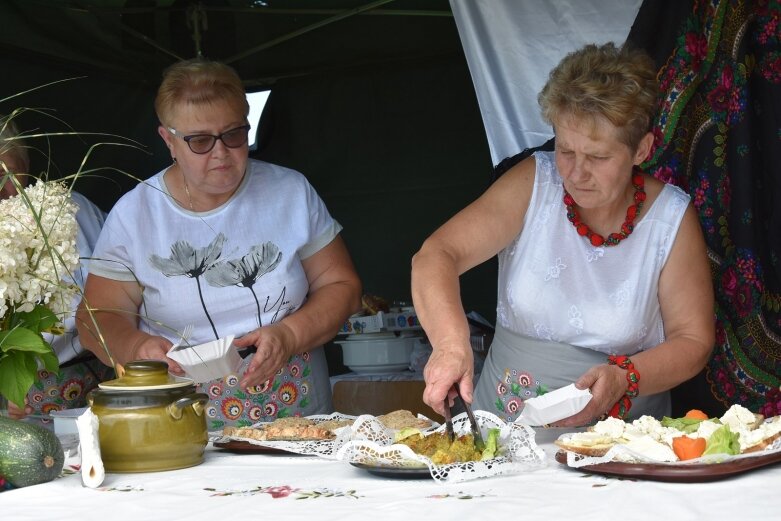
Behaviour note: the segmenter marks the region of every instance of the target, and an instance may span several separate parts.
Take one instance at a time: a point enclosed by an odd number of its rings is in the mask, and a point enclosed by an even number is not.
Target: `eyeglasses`
[[[226,131],[218,135],[204,134],[183,135],[170,126],[166,129],[173,135],[180,138],[186,142],[193,153],[200,154],[205,154],[211,151],[215,145],[217,140],[221,140],[226,147],[231,148],[238,148],[244,145],[248,140],[248,133],[251,127],[250,125],[244,125]]]

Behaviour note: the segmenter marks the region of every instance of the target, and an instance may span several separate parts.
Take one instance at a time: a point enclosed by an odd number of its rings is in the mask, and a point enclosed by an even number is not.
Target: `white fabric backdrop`
[[[455,19],[473,80],[489,143],[493,165],[527,148],[541,145],[553,135],[550,126],[543,122],[537,102],[537,94],[545,84],[549,72],[563,56],[587,43],[624,42],[643,0],[450,0]]]

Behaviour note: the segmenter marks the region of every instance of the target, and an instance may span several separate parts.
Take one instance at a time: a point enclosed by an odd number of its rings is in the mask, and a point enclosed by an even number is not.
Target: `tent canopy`
[[[0,7],[4,28],[0,35],[0,45],[4,52],[35,61],[52,62],[83,72],[156,85],[162,69],[175,61],[201,56],[226,62],[234,67],[250,88],[268,86],[281,79],[364,65],[424,58],[461,52],[448,0],[224,0],[199,1],[189,0],[10,0]]]
[[[137,147],[90,145],[116,140],[93,135],[34,142],[33,171],[62,177],[79,170],[89,149],[87,166],[97,171],[79,178],[75,188],[106,210],[137,183],[169,165],[171,159],[158,134],[152,102],[164,68],[178,60],[201,55],[232,64],[250,90],[272,89],[259,129],[260,148],[253,156],[300,170],[320,193],[334,217],[344,226],[343,235],[364,284],[364,291],[398,301],[410,301],[410,259],[431,232],[481,193],[489,182],[492,166],[474,89],[448,0],[122,0],[8,0],[0,3],[0,66],[4,80],[0,89],[0,114],[23,106],[45,111],[48,117],[33,109],[21,115],[18,122],[25,129],[105,133],[133,140]],[[495,301],[495,264],[489,263],[462,278],[465,307],[493,320]]]

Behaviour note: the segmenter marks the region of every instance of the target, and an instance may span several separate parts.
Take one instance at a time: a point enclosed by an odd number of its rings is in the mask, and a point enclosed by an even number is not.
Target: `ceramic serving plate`
[[[416,466],[404,467],[392,466],[377,464],[371,464],[355,462],[350,463],[355,467],[365,470],[370,474],[382,477],[401,479],[432,479],[431,471],[425,466],[420,467]]]
[[[303,454],[287,451],[280,448],[271,447],[253,444],[245,441],[237,440],[229,440],[225,441],[216,441],[212,443],[214,447],[222,449],[230,452],[251,454],[288,455],[300,456]]]

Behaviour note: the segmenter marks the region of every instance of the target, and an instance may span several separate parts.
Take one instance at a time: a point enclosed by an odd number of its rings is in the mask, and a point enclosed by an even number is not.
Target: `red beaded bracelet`
[[[621,368],[626,369],[626,377],[628,384],[625,394],[614,404],[609,413],[610,416],[621,419],[625,419],[632,405],[631,398],[638,396],[639,390],[639,386],[640,374],[635,368],[629,357],[625,356],[616,356],[612,355],[608,357],[608,364],[612,365],[616,365]]]

